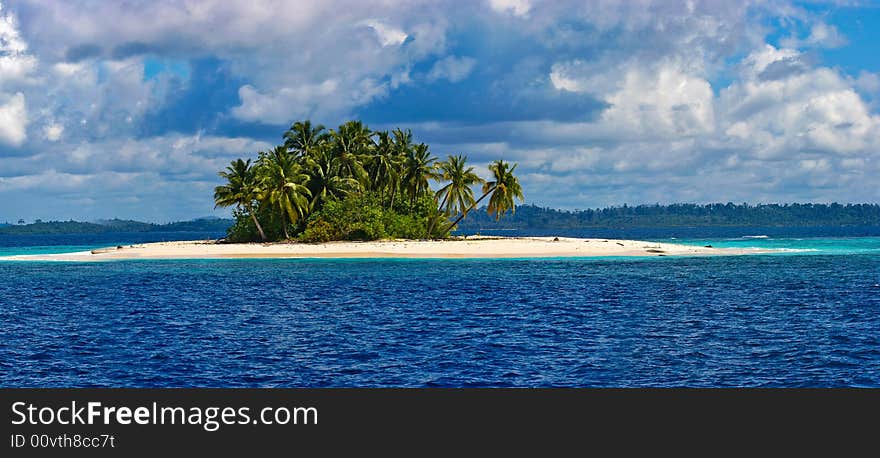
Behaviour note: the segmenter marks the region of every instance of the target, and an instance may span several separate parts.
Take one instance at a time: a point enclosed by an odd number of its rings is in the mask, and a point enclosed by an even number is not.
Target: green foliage
[[[227,230],[227,235],[226,239],[231,242],[238,243],[258,242],[263,240],[254,221],[254,217],[246,210],[239,208],[233,209],[233,223]],[[268,240],[280,240],[284,238],[283,222],[280,214],[274,211],[272,207],[264,205],[255,207],[256,218],[260,223]]]
[[[335,240],[339,237],[339,233],[332,224],[317,216],[308,223],[305,230],[301,233],[299,237],[301,241],[319,243]]]
[[[372,194],[354,194],[342,200],[330,200],[325,203],[322,209],[311,217],[300,240],[307,241],[346,240],[374,240],[388,237],[385,231],[385,216],[379,200]]]
[[[227,229],[227,234],[226,239],[231,242],[240,243],[261,241],[260,236],[255,224],[250,216],[246,211],[236,208],[233,212],[234,223]]]
[[[384,216],[385,230],[388,238],[419,239],[425,237],[426,231],[426,219],[412,214],[398,214],[392,211],[388,211]]]
[[[303,232],[300,236],[300,240],[308,242],[320,242],[332,240],[369,240],[401,238],[410,239],[424,238],[427,229],[428,215],[433,207],[433,201],[430,197],[420,199],[405,213],[399,213],[393,209],[383,208],[381,199],[374,193],[353,194],[342,200],[328,200],[321,210],[311,216]]]

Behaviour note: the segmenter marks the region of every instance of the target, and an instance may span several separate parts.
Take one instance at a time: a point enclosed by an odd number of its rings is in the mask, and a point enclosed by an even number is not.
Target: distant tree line
[[[32,224],[14,225],[7,225],[0,227],[0,234],[16,235],[69,234],[132,233],[155,232],[187,232],[224,233],[230,226],[233,220],[214,218],[201,219],[163,224],[146,223],[137,221],[116,219],[98,222],[56,221],[46,221],[38,220]]]
[[[727,203],[702,205],[690,204],[622,206],[572,211],[560,210],[529,205],[516,206],[516,212],[503,219],[497,220],[482,210],[472,212],[458,224],[459,230],[470,231],[485,229],[574,229],[588,227],[612,228],[635,227],[646,228],[650,227],[715,226],[749,227],[880,226],[880,204],[766,204],[756,205]],[[62,234],[124,232],[207,232],[224,233],[233,223],[232,219],[208,219],[158,224],[116,219],[94,223],[70,221],[52,221],[21,225],[7,225],[0,228],[0,234]],[[362,212],[364,207],[337,205],[329,210],[340,216],[338,222],[353,221],[353,214]]]
[[[586,227],[667,227],[690,226],[759,226],[763,227],[784,226],[802,227],[813,226],[880,226],[880,204],[814,204],[808,203],[752,205],[748,204],[714,203],[705,205],[691,204],[620,206],[572,211],[560,210],[529,205],[516,206],[516,213],[501,221],[486,217],[480,212],[474,212],[459,225],[459,230],[469,231],[483,229],[574,229]]]

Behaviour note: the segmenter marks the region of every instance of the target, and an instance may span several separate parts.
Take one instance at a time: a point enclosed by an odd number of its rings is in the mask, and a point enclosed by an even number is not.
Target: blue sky
[[[301,1],[239,0],[97,2],[73,0],[0,0],[0,220],[132,218],[164,222],[226,212],[212,209],[211,191],[219,182],[215,173],[236,157],[250,156],[279,142],[281,133],[295,120],[308,118],[331,127],[355,117],[375,128],[408,127],[440,157],[465,152],[481,171],[496,157],[517,162],[528,203],[571,209],[623,204],[689,202],[880,202],[880,97],[880,4],[873,2],[586,1],[492,0],[484,1]]]

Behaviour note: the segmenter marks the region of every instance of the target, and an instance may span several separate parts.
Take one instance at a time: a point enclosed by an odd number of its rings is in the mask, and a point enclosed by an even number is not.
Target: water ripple
[[[880,276],[880,255],[820,256],[816,255],[642,260],[260,260],[125,262],[99,264],[0,263],[0,370],[3,386],[224,387],[327,386],[497,387],[546,386],[880,386],[880,299],[873,285]]]

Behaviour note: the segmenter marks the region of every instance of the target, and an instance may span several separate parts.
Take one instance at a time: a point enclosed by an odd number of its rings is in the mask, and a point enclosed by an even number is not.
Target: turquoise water
[[[753,248],[779,250],[775,255],[836,255],[859,254],[880,254],[880,237],[773,237],[760,235],[737,237],[714,237],[692,238],[660,237],[644,237],[646,241],[702,246],[710,245],[717,248]],[[112,234],[105,237],[93,237],[90,241],[87,237],[84,241],[92,243],[72,244],[3,246],[4,239],[0,239],[0,256],[48,254],[78,252],[113,246],[160,241],[174,240],[175,237],[166,236],[158,239],[134,239]],[[191,235],[185,234],[175,239],[182,240],[192,239]]]
[[[786,238],[774,238],[758,236],[712,239],[707,238],[693,239],[673,239],[655,240],[660,241],[700,246],[711,245],[717,248],[753,248],[781,250],[780,254],[811,255],[880,254],[880,237],[820,237],[806,238],[802,237]]]
[[[181,232],[154,232],[150,233],[121,233],[87,234],[31,235],[8,235],[0,234],[0,256],[49,254],[79,252],[114,246],[166,241],[183,240],[217,239],[223,237],[223,233]]]

